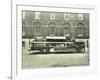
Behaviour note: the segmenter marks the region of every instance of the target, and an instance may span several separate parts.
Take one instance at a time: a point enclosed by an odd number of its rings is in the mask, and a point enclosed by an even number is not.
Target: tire
[[[79,53],[84,53],[85,52],[85,48],[80,48],[82,49],[76,48],[78,54]]]
[[[82,53],[86,52],[85,51],[85,48],[83,48],[79,51]]]
[[[46,49],[43,49],[44,54],[46,51]]]
[[[49,53],[50,51],[50,49],[46,49],[46,53]]]
[[[46,49],[41,49],[40,51],[41,53],[45,53],[46,51]]]

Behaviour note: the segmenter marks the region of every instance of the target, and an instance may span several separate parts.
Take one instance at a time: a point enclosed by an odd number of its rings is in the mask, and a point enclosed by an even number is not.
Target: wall
[[[24,17],[22,21],[23,23],[23,32],[25,33],[24,37],[27,38],[32,37],[30,38],[34,38],[37,35],[43,35],[45,38],[45,36],[49,36],[53,34],[53,35],[58,36],[65,36],[66,34],[70,34],[68,35],[78,38],[80,37],[77,35],[81,35],[80,39],[81,38],[89,38],[89,14],[85,13],[78,13],[63,12],[49,12],[41,11],[40,12],[39,19],[35,19],[36,15],[35,14],[36,12],[34,11],[23,11],[23,13]],[[51,13],[55,14],[55,19],[51,19],[50,15],[53,14]],[[79,16],[81,14],[82,16],[79,20]],[[64,16],[65,14],[66,13],[67,17],[66,19],[66,16]],[[37,13],[38,12],[39,12],[38,10]]]

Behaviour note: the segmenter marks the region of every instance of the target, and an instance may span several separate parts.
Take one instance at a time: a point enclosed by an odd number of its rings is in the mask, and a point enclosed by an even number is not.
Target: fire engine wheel
[[[48,49],[43,49],[39,52],[47,53],[51,50]]]
[[[85,48],[83,48],[79,51],[82,53],[86,52],[85,51]]]
[[[46,49],[46,52],[49,53],[51,51],[48,49]]]
[[[43,49],[42,52],[46,52],[46,49]]]

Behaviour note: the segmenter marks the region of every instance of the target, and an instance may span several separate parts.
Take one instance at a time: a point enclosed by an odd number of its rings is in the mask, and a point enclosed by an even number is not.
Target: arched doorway
[[[65,22],[63,25],[64,29],[64,35],[70,35],[71,31],[71,24],[69,22]]]
[[[77,25],[77,30],[76,30],[78,38],[79,37],[83,37],[84,35],[84,28],[85,26],[83,22],[79,22]]]
[[[51,35],[55,36],[56,30],[56,23],[55,22],[51,22],[48,24],[49,30],[49,35]]]
[[[39,22],[35,22],[33,25],[34,30],[34,34],[37,35],[41,35],[42,33],[42,24]]]
[[[79,27],[84,27],[84,23],[82,22],[80,22],[76,25]]]

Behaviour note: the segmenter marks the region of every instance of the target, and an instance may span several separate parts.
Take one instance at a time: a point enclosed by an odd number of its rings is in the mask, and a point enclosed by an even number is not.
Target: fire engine
[[[31,46],[29,50],[31,53],[38,53],[36,52],[45,53],[68,53],[66,52],[73,53],[84,53],[85,51],[85,42],[83,40],[73,39],[73,37],[69,38],[71,37],[61,36],[47,36],[45,37],[40,36],[36,37],[31,43]]]

